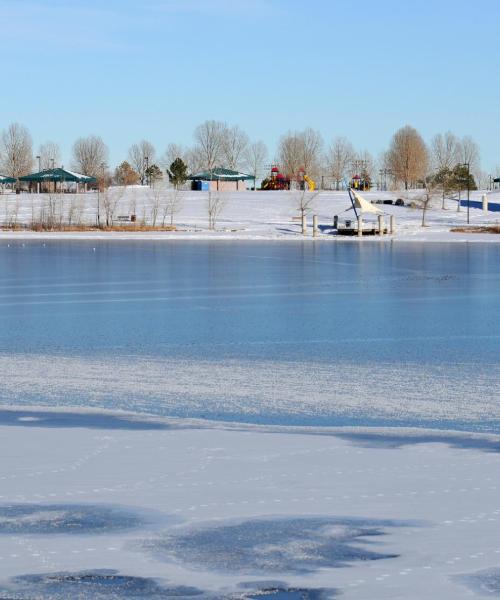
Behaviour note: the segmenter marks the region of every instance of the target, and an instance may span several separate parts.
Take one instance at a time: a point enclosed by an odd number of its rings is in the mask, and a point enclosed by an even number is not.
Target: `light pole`
[[[465,167],[467,167],[467,224],[470,224],[470,164],[469,162],[465,162],[460,165],[460,166]]]
[[[101,185],[104,185],[104,171],[106,166],[104,162],[103,161],[100,165],[101,171],[101,181],[98,181],[98,185],[97,206],[97,225],[99,229],[100,227],[100,191]]]
[[[38,161],[38,171],[40,174],[41,170],[41,156],[39,155],[37,155],[36,158]],[[38,181],[37,186],[37,191],[39,195],[40,193],[40,181]]]

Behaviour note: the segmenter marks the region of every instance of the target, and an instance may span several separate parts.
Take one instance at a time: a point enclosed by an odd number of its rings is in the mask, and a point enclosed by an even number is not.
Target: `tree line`
[[[271,159],[264,141],[252,140],[240,127],[209,119],[194,129],[192,147],[170,142],[161,156],[151,142],[142,139],[129,148],[126,158],[112,171],[108,165],[109,155],[108,147],[100,136],[94,135],[79,138],[73,144],[70,168],[77,172],[121,185],[145,184],[167,176],[176,186],[184,181],[189,174],[222,166],[230,169],[243,171],[257,180],[267,175],[271,164],[277,164],[284,175],[294,180],[302,169],[322,187],[326,178],[329,187],[341,190],[355,174],[373,186],[376,181],[379,187],[406,188],[423,187],[431,178],[445,190],[463,189],[464,165],[471,174],[470,187],[486,187],[487,177],[481,169],[479,146],[470,136],[460,138],[451,132],[439,133],[427,144],[416,129],[407,125],[395,132],[387,150],[376,158],[366,150],[357,150],[346,137],[337,137],[327,146],[320,132],[311,128],[300,131],[287,131],[279,140],[275,155]],[[0,174],[17,178],[32,172],[34,168],[42,170],[61,166],[60,146],[52,140],[40,145],[35,155],[31,134],[25,126],[13,122],[0,134]]]

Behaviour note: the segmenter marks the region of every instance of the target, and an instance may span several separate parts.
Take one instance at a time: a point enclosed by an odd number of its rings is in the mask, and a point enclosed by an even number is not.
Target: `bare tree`
[[[431,144],[431,161],[433,169],[437,172],[447,169],[448,170],[452,170],[456,165],[460,158],[460,143],[457,137],[451,132],[449,131],[444,134],[438,134],[433,137]]]
[[[426,183],[423,195],[420,198],[422,209],[422,214],[421,227],[427,227],[426,218],[427,212],[430,207],[437,196],[439,189],[435,182],[435,178],[431,177],[427,177]]]
[[[278,151],[278,160],[285,175],[293,179],[295,179],[302,165],[303,151],[303,145],[299,132],[289,132],[282,136],[279,142]]]
[[[489,174],[483,170],[478,168],[474,174],[474,175],[477,187],[479,190],[483,190],[488,189],[489,183]]]
[[[336,191],[340,189],[340,183],[349,176],[349,168],[354,156],[354,149],[351,143],[344,137],[337,137],[330,146],[328,150],[326,159],[327,167],[329,173],[335,182]]]
[[[32,139],[27,128],[17,123],[12,123],[7,129],[2,132],[0,140],[0,171],[5,175],[16,178],[28,174],[32,168],[33,164]]]
[[[110,228],[113,224],[114,219],[118,205],[124,194],[126,187],[105,187],[101,194],[101,203],[104,209],[106,220],[106,226]]]
[[[80,225],[81,223],[83,212],[83,203],[82,198],[78,195],[71,195],[70,205],[68,211],[68,225]]]
[[[306,189],[299,191],[294,193],[294,201],[295,205],[299,211],[302,219],[313,209],[313,204],[320,192],[319,191],[311,192]]]
[[[39,146],[38,154],[40,157],[40,162],[41,170],[46,170],[50,169],[54,166],[59,166],[61,162],[61,155],[59,145],[55,142],[49,141]]]
[[[442,209],[446,209],[445,199],[451,183],[451,176],[453,170],[460,158],[460,142],[454,134],[449,131],[444,134],[438,134],[433,137],[431,144],[431,150],[432,154],[431,158],[432,166],[441,182],[442,192]]]
[[[217,220],[226,204],[226,197],[224,193],[218,192],[209,191],[207,200],[208,222],[210,230],[214,230],[216,226]]]
[[[376,166],[375,162],[370,152],[366,150],[361,151],[357,152],[353,155],[352,168],[366,181],[372,182],[374,177]]]
[[[73,161],[75,170],[87,176],[98,177],[102,170],[102,164],[106,162],[108,157],[108,149],[101,137],[92,135],[85,138],[79,138],[75,143],[73,147]]]
[[[160,165],[162,166],[164,170],[167,170],[174,161],[178,158],[182,159],[185,164],[188,164],[188,159],[189,149],[182,145],[174,143],[170,143],[167,147],[160,161]]]
[[[314,177],[319,173],[320,160],[322,151],[323,141],[319,132],[309,128],[301,132],[289,132],[280,138],[278,150],[278,158],[281,166],[285,174],[292,179],[296,178],[300,170],[304,169],[307,174]]]
[[[194,135],[196,143],[196,151],[199,155],[203,163],[203,169],[213,170],[220,162],[223,156],[223,150],[224,138],[227,127],[225,123],[213,120],[209,120],[204,122],[195,129]]]
[[[182,196],[180,190],[175,187],[167,191],[165,204],[163,208],[163,213],[162,226],[165,226],[165,222],[168,216],[170,221],[170,226],[174,226],[174,218],[177,212],[181,209],[182,205]]]
[[[224,162],[224,166],[235,171],[239,169],[246,150],[249,144],[249,139],[246,133],[237,126],[233,126],[225,128],[222,141],[222,154]]]
[[[305,171],[305,173],[311,176],[316,177],[319,173],[320,162],[323,148],[323,140],[320,132],[311,128],[307,128],[300,134],[300,138],[302,145],[301,153],[302,153],[301,159],[302,164],[301,166]]]
[[[141,184],[144,185],[146,178],[146,172],[149,166],[153,164],[154,162],[156,152],[154,146],[146,140],[142,140],[142,141],[131,146],[128,153],[129,161],[134,169],[139,175]]]
[[[425,177],[428,161],[428,152],[425,143],[417,130],[407,125],[399,130],[394,134],[388,154],[388,159],[391,170],[399,181],[403,182],[407,190]]]
[[[256,180],[261,176],[268,153],[266,145],[262,141],[258,141],[250,144],[246,149],[244,157],[245,159],[245,167],[250,175],[252,175],[254,180],[254,190],[256,190]]]
[[[199,146],[195,146],[187,150],[184,161],[187,166],[190,173],[195,173],[201,171],[206,168],[204,155],[202,150]]]
[[[478,145],[471,136],[464,136],[459,143],[459,161],[465,164],[469,164],[470,170],[476,177],[480,167],[480,151]]]

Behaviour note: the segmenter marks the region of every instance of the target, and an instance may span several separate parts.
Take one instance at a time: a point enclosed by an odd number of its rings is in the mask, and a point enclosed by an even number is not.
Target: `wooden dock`
[[[343,227],[336,229],[337,235],[348,236],[358,236],[358,228],[347,228]],[[366,236],[373,236],[380,235],[379,229],[375,227],[363,227],[362,233],[363,237]],[[389,232],[388,228],[384,227],[382,231],[382,235],[387,235]]]

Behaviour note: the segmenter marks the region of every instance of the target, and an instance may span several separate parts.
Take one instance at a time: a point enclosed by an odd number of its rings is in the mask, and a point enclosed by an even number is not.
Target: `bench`
[[[122,222],[135,222],[136,220],[136,215],[134,214],[130,215],[118,215],[116,218],[117,221]]]

